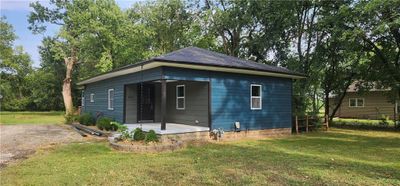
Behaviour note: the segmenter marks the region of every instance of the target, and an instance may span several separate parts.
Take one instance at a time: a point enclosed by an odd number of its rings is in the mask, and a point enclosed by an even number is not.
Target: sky
[[[18,37],[14,43],[15,46],[23,46],[24,50],[30,55],[33,62],[33,66],[38,67],[40,66],[40,56],[38,50],[38,45],[39,47],[44,36],[51,36],[57,33],[59,27],[54,25],[49,25],[46,32],[38,35],[34,35],[28,28],[29,25],[27,20],[29,13],[33,10],[29,7],[29,3],[37,1],[37,0],[0,0],[0,15],[6,17],[6,21],[12,25],[17,36]],[[123,9],[130,7],[134,3],[139,0],[116,0],[117,4]],[[39,0],[43,5],[48,4],[48,1],[44,0]]]

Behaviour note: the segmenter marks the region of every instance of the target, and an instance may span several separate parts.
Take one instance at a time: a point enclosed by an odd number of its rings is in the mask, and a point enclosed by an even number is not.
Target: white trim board
[[[274,72],[270,72],[255,70],[242,69],[236,68],[222,67],[202,65],[186,64],[170,62],[166,62],[154,61],[155,62],[150,62],[142,65],[129,68],[97,76],[77,83],[77,85],[83,85],[103,80],[114,77],[120,76],[137,72],[163,66],[168,67],[174,67],[191,69],[212,71],[225,72],[243,74],[257,75],[261,76],[278,77],[296,79],[302,79],[306,77],[295,75],[285,74]]]
[[[262,85],[260,84],[251,84],[250,87],[250,109],[253,110],[262,110]],[[253,103],[252,100],[253,98],[260,99],[260,106],[259,108],[255,107],[253,107]],[[252,90],[253,87],[259,87],[259,96],[253,96],[252,93],[253,93]]]

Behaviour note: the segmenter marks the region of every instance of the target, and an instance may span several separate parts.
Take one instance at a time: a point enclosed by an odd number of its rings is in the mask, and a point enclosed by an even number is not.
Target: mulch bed
[[[125,140],[121,141],[117,141],[113,139],[109,139],[110,144],[114,149],[122,151],[131,152],[143,153],[150,152],[159,152],[174,151],[180,149],[184,147],[184,143],[180,141],[174,140],[165,140],[161,142],[153,142],[147,143],[140,141],[129,141]]]

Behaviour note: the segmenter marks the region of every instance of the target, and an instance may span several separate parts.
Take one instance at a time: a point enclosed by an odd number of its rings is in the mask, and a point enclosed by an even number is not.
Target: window
[[[85,100],[84,91],[82,91],[81,100],[81,106],[85,106]]]
[[[349,98],[349,107],[364,107],[364,98]]]
[[[260,85],[252,84],[251,87],[251,97],[250,101],[251,109],[254,110],[261,110],[262,108],[262,94],[261,89],[262,91],[262,86]]]
[[[114,110],[114,89],[109,89],[108,92],[108,110]]]
[[[94,98],[95,94],[93,93],[91,93],[90,96],[90,102],[94,102]]]
[[[176,109],[180,110],[184,110],[185,108],[185,86],[183,85],[177,85],[176,88]]]

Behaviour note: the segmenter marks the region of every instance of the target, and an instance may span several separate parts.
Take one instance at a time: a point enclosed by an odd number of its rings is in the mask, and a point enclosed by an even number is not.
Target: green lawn
[[[60,124],[64,122],[64,112],[0,112],[0,124],[12,125],[15,124]]]
[[[312,133],[288,137],[262,140],[249,140],[193,146],[175,152],[155,154],[141,154],[125,153],[114,151],[105,143],[94,142],[68,145],[49,150],[42,150],[23,162],[8,167],[0,172],[1,185],[133,185],[209,185],[263,185],[267,183],[274,185],[341,185],[345,184],[368,185],[400,185],[400,133],[337,129],[333,129],[329,132]]]

